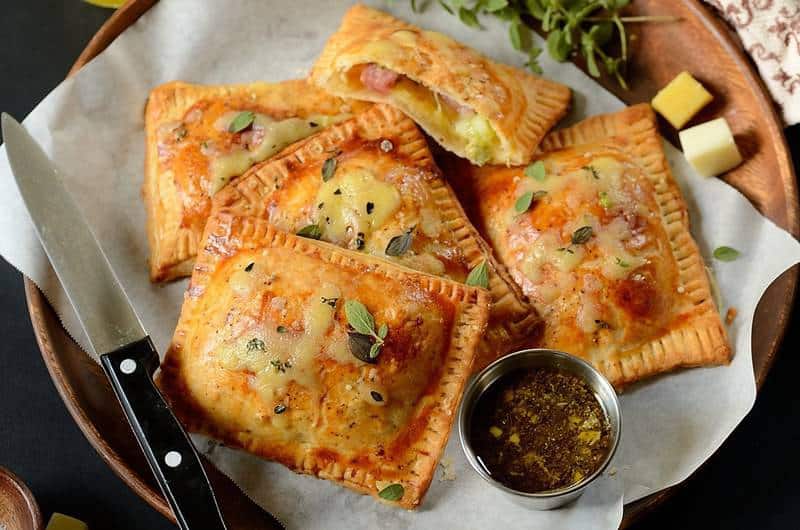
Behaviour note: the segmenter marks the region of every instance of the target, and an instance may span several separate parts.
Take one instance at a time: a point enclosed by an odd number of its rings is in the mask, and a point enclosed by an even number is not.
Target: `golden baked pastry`
[[[174,82],[157,87],[150,93],[145,114],[146,144],[145,175],[143,194],[147,211],[147,230],[150,247],[150,274],[153,281],[169,280],[190,274],[196,248],[209,213],[211,196],[229,181],[291,143],[312,133],[329,124],[349,117],[351,112],[365,108],[365,104],[333,97],[301,80],[278,83],[255,83],[243,85],[205,86]]]
[[[568,87],[533,75],[517,68],[494,62],[443,34],[422,30],[385,13],[357,4],[347,12],[338,31],[331,37],[311,72],[310,81],[336,95],[390,104],[399,108],[414,120],[445,148],[478,164],[523,164],[529,161],[535,148],[546,133],[567,111],[571,94]]]
[[[713,300],[704,263],[689,230],[688,211],[665,158],[652,109],[640,104],[617,113],[593,117],[547,136],[532,166],[513,168],[453,168],[462,200],[471,205],[475,223],[546,322],[541,345],[575,354],[592,362],[618,387],[677,367],[727,363],[732,355],[724,327]]]
[[[361,252],[356,252],[279,231],[261,219],[219,214],[210,218],[171,347],[161,367],[160,386],[180,419],[190,431],[201,432],[265,458],[277,461],[297,472],[311,474],[411,509],[418,506],[427,490],[448,437],[455,414],[488,315],[489,295],[485,290],[403,268]]]
[[[278,229],[302,234],[393,261],[403,266],[465,283],[471,271],[485,267],[486,283],[493,300],[490,322],[476,368],[481,367],[515,347],[532,341],[540,323],[537,315],[503,267],[497,264],[486,244],[468,220],[431,156],[424,138],[414,123],[395,108],[385,105],[375,105],[370,109],[292,146],[273,158],[254,167],[214,197],[212,210],[265,218]]]

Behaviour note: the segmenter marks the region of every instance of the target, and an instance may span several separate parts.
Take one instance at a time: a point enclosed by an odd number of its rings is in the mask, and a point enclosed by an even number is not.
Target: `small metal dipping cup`
[[[504,492],[516,502],[526,507],[539,510],[548,510],[560,507],[578,498],[585,490],[606,468],[616,452],[620,436],[622,425],[620,406],[615,390],[602,374],[585,361],[556,350],[538,349],[526,349],[509,354],[495,361],[479,373],[467,386],[458,414],[458,426],[461,445],[471,466],[486,482]],[[472,448],[470,437],[472,417],[477,403],[490,386],[503,376],[515,371],[535,368],[549,368],[573,374],[585,381],[593,391],[604,411],[610,428],[611,444],[610,449],[605,459],[595,472],[576,483],[564,488],[536,493],[530,493],[516,490],[494,480]]]

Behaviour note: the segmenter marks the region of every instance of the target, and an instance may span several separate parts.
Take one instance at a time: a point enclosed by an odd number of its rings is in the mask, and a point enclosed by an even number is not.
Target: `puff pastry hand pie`
[[[353,118],[296,144],[270,160],[256,166],[213,198],[213,210],[264,218],[281,230],[302,234],[393,261],[410,268],[462,282],[476,269],[486,268],[486,283],[493,300],[490,323],[476,365],[477,369],[513,348],[532,341],[541,324],[538,316],[503,267],[497,264],[487,246],[470,223],[433,160],[422,135],[412,121],[394,107],[377,105]]]
[[[257,83],[243,85],[203,86],[174,82],[157,87],[150,93],[145,114],[146,142],[145,178],[143,191],[147,212],[147,229],[151,252],[150,271],[152,281],[168,280],[190,274],[194,255],[209,213],[211,196],[230,180],[242,174],[252,165],[267,158],[284,147],[332,123],[349,117],[351,112],[365,108],[363,103],[342,101],[298,79],[275,84]]]
[[[540,78],[516,68],[494,62],[443,34],[423,30],[384,13],[361,5],[356,5],[346,14],[338,31],[331,37],[311,73],[309,80],[336,95],[392,104],[405,112],[445,148],[477,164],[526,164],[545,133],[565,114],[570,100],[570,91],[566,86]]]
[[[263,220],[222,214],[211,217],[170,350],[165,357],[159,383],[180,419],[190,430],[202,432],[303,473],[311,474],[377,497],[387,486],[402,487],[398,504],[408,509],[418,505],[427,490],[446,440],[487,319],[489,296],[485,290],[402,268],[380,259],[279,231]],[[374,356],[371,346],[380,343]]]
[[[724,328],[712,298],[704,262],[690,233],[687,208],[669,170],[651,108],[642,104],[615,114],[597,116],[547,136],[533,166],[514,168],[461,168],[459,192],[464,191],[462,199],[474,207],[475,221],[509,271],[539,310],[545,322],[542,345],[572,353],[593,362],[617,387],[676,367],[728,363],[731,353]]]

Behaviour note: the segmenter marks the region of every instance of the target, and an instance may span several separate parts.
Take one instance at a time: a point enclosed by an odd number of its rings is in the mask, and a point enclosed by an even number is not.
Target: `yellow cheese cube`
[[[741,163],[742,159],[727,122],[723,117],[684,130],[679,132],[679,137],[684,154],[691,165],[703,176],[714,176],[729,170]]]
[[[77,519],[58,513],[53,513],[45,530],[88,530],[88,526],[83,522]]]
[[[688,72],[684,71],[677,76],[656,94],[651,103],[652,107],[671,123],[676,129],[680,129],[698,112],[713,99],[712,95],[695,79]]]

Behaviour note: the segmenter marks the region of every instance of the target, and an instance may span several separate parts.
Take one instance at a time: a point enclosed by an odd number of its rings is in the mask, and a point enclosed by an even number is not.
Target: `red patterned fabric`
[[[715,7],[737,31],[746,49],[757,65],[763,80],[780,108],[785,122],[790,125],[800,122],[800,0],[704,0],[709,4]]]

